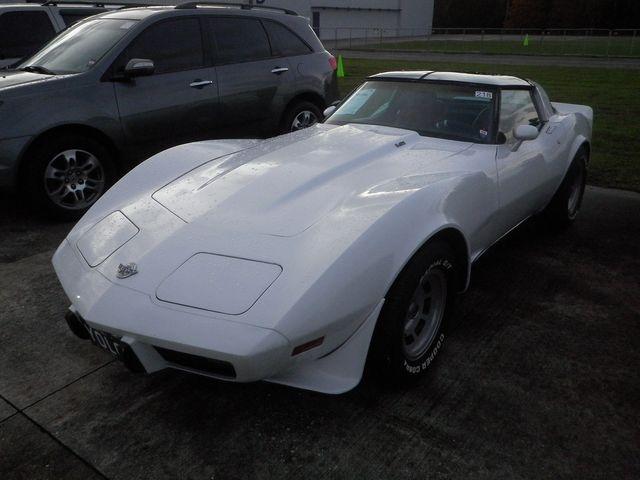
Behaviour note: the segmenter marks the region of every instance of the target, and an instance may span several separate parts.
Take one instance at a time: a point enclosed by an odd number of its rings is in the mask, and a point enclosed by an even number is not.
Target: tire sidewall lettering
[[[427,370],[434,361],[441,350],[446,336],[442,330],[443,326],[441,325],[439,334],[437,339],[427,351],[424,357],[414,362],[410,362],[405,357],[403,360],[403,367],[410,375],[417,375],[426,370]],[[453,264],[446,258],[438,258],[429,265],[426,271],[428,272],[437,269],[443,270],[446,275],[448,276],[453,268]]]
[[[418,374],[428,369],[433,362],[436,358],[438,354],[441,350],[444,343],[445,337],[445,333],[440,333],[438,339],[432,347],[430,348],[428,356],[423,360],[415,364],[410,363],[405,359],[403,360],[403,364],[406,371],[411,374]]]
[[[445,258],[440,258],[431,263],[427,269],[427,271],[430,271],[437,268],[442,268],[446,271],[452,270],[453,266],[449,260]]]

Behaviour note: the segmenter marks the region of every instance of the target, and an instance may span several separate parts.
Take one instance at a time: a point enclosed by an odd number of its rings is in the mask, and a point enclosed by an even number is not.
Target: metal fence
[[[338,27],[336,28],[321,28],[317,32],[324,43],[328,48],[423,52],[539,55],[590,56],[611,58],[640,57],[640,29],[486,29],[464,28],[431,28],[427,29],[407,28],[359,27]]]

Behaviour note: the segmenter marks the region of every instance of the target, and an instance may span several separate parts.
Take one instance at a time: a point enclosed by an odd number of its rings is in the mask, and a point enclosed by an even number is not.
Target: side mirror
[[[532,125],[519,125],[514,129],[513,134],[514,138],[519,141],[528,141],[533,140],[537,138],[539,134],[539,129]]]
[[[154,74],[155,66],[153,61],[149,59],[143,59],[133,58],[127,62],[124,71],[124,75],[129,78],[144,76],[148,76]]]
[[[333,102],[323,111],[323,115],[325,119],[326,118],[335,112],[335,111],[342,101],[338,100]]]
[[[332,105],[328,107],[323,111],[323,116],[326,118],[332,114],[334,113],[337,108],[335,105]]]

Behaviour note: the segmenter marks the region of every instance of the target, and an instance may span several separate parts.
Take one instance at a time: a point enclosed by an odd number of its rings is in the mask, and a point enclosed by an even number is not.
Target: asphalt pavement
[[[640,479],[640,206],[640,194],[589,187],[578,223],[562,234],[550,234],[536,221],[528,222],[486,254],[474,267],[471,289],[460,298],[456,325],[432,375],[414,388],[403,391],[360,389],[343,396],[327,396],[264,383],[232,384],[168,370],[147,376],[132,374],[104,352],[71,335],[62,319],[68,304],[50,264],[51,255],[72,225],[47,222],[20,208],[20,198],[0,196],[0,479],[76,478],[81,479],[269,479],[273,478],[352,479],[498,478],[518,479],[601,478]]]

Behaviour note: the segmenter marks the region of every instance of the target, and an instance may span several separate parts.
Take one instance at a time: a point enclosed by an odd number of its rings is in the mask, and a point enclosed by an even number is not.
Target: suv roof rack
[[[98,1],[76,0],[47,0],[43,2],[40,0],[27,0],[27,3],[37,3],[43,6],[73,5],[92,6],[101,8],[107,6],[122,6],[123,8],[136,7],[142,7],[151,6],[148,4],[139,4],[129,3],[125,1]]]
[[[261,10],[278,11],[290,15],[298,15],[298,13],[290,9],[260,5],[256,5],[241,3],[235,3],[200,1],[190,1],[176,5],[175,9],[194,9],[200,6],[230,7],[239,8],[243,10],[250,10],[254,9]]]

